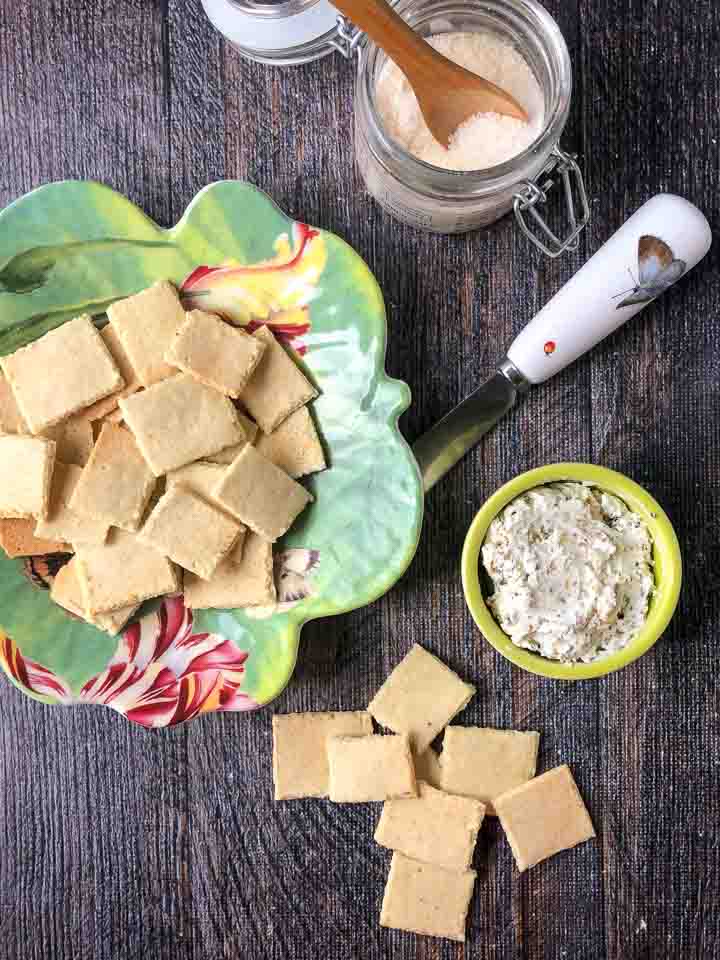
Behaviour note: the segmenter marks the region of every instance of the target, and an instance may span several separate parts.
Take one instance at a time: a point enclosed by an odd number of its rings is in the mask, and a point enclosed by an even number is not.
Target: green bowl
[[[559,463],[532,470],[520,475],[503,486],[487,500],[475,517],[467,533],[462,554],[462,581],[466,600],[474,620],[488,642],[507,659],[529,672],[554,679],[571,680],[598,678],[627,666],[648,651],[665,631],[677,606],[682,578],[682,561],[677,537],[668,517],[657,502],[638,484],[618,472],[593,465],[580,463]],[[633,640],[622,650],[593,663],[568,664],[548,659],[516,646],[500,628],[485,602],[479,576],[481,548],[491,522],[514,499],[533,488],[555,482],[568,480],[588,483],[618,497],[647,524],[653,541],[655,585],[646,622]]]
[[[167,277],[181,288],[186,305],[211,310],[248,329],[267,323],[286,344],[321,392],[313,407],[330,468],[305,481],[316,499],[277,545],[274,558],[279,602],[268,609],[190,611],[179,595],[145,607],[119,637],[112,637],[58,608],[47,590],[65,555],[12,561],[0,551],[0,665],[13,683],[27,695],[48,704],[108,706],[141,725],[164,728],[211,712],[253,710],[277,698],[293,675],[302,624],[367,605],[390,589],[408,568],[419,539],[425,501],[417,462],[399,430],[398,418],[411,402],[408,386],[386,375],[386,314],[379,286],[364,261],[340,237],[289,218],[270,198],[246,182],[228,181],[212,184],[195,196],[178,224],[163,230],[122,195],[96,183],[70,181],[43,186],[0,212],[0,356],[4,356],[78,314],[102,315],[110,304]]]

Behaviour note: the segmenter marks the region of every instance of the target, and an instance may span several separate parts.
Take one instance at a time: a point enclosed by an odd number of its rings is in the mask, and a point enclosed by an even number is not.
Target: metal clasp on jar
[[[365,35],[360,29],[356,27],[342,14],[337,14],[337,20],[336,37],[329,40],[329,44],[343,55],[348,61],[353,57]]]
[[[583,176],[574,156],[563,151],[556,145],[546,164],[534,180],[525,182],[521,190],[514,194],[513,205],[514,214],[521,229],[528,239],[549,257],[556,258],[568,250],[577,249],[579,236],[589,222],[590,212]],[[538,205],[546,203],[548,191],[557,184],[562,187],[569,224],[569,233],[562,239],[557,236],[537,209]],[[526,216],[528,212],[541,233],[531,230]],[[576,197],[581,211],[579,219],[577,214]]]

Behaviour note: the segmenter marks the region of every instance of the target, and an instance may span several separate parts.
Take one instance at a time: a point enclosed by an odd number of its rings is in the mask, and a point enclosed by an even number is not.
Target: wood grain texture
[[[390,594],[371,607],[305,628],[299,666],[289,689],[270,710],[251,715],[211,716],[172,731],[146,733],[103,709],[46,709],[0,683],[0,958],[67,960],[215,960],[239,957],[267,960],[446,960],[468,956],[498,960],[679,960],[720,956],[718,813],[720,806],[720,725],[714,649],[720,627],[720,295],[718,246],[693,274],[587,358],[534,392],[430,494],[421,546],[409,574]],[[61,0],[39,5],[0,0],[0,200],[3,204],[49,178],[96,177],[126,193],[163,224],[174,223],[203,184],[226,176],[251,179],[291,214],[340,233],[368,261],[386,295],[389,329],[388,370],[410,383],[415,400],[402,425],[412,440],[477,384],[528,319],[642,201],[663,188],[685,194],[719,222],[720,13],[714,0],[553,0],[548,5],[569,41],[576,89],[565,143],[582,154],[594,218],[578,252],[552,264],[531,250],[508,219],[477,235],[433,237],[397,224],[367,198],[354,167],[352,148],[353,70],[339,56],[292,70],[248,64],[210,28],[197,0]],[[380,929],[377,922],[389,857],[370,841],[379,812],[376,806],[338,807],[315,801],[272,803],[270,716],[273,710],[361,709],[414,640],[428,646],[479,688],[461,721],[541,731],[541,769],[570,762],[598,829],[598,840],[519,876],[498,824],[484,824],[475,858],[479,876],[465,947]],[[621,673],[598,683],[561,685],[514,671],[478,637],[463,602],[457,567],[465,530],[484,497],[519,471],[559,459],[590,460],[620,469],[648,487],[670,512],[684,549],[685,581],[679,614],[657,649]]]

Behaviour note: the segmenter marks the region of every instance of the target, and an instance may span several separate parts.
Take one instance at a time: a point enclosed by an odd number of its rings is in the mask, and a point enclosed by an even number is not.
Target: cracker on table
[[[142,386],[113,326],[111,323],[107,323],[99,332],[114,360],[125,382],[125,386],[120,390],[98,401],[82,411],[82,416],[91,421],[99,420],[116,412],[119,398],[128,396],[140,389]]]
[[[12,354],[0,359],[0,365],[11,386],[21,412],[33,433],[38,434],[124,386],[124,381],[111,355],[89,316],[83,315],[67,322]]]
[[[148,599],[178,592],[181,581],[177,570],[172,562],[152,548],[141,542],[136,534],[112,528],[105,544],[99,546],[77,545],[78,569],[83,591],[84,605],[94,619],[98,614],[114,611],[126,606],[137,605]]]
[[[84,600],[77,561],[74,556],[69,562],[62,567],[54,577],[50,591],[51,598],[61,607],[112,635],[117,635],[136,610],[138,606],[130,606],[115,611],[111,613],[99,614],[93,619],[88,616],[84,607]]]
[[[242,402],[264,433],[271,433],[293,412],[317,396],[316,390],[271,333],[268,327],[263,326],[252,335],[264,343],[267,347],[253,375],[242,393]]]
[[[154,474],[159,476],[244,440],[244,434],[233,405],[228,398],[186,374],[178,374],[120,401],[119,405],[126,423],[132,431],[140,449]]]
[[[332,736],[327,741],[329,776],[329,796],[332,801],[341,803],[379,801],[395,797],[413,797],[417,795],[417,785],[408,737],[404,735],[392,735],[386,736],[372,734],[364,737]]]
[[[442,729],[464,708],[475,693],[475,687],[463,681],[445,664],[418,644],[414,644],[408,654],[394,669],[372,699],[368,709],[378,723],[398,733],[407,733],[410,737],[413,750],[416,754],[422,753]]]
[[[519,871],[523,871],[563,850],[569,849],[596,836],[590,817],[568,766],[563,764],[495,798],[494,806],[511,847]]]
[[[53,473],[50,500],[46,518],[38,519],[35,530],[36,536],[49,539],[62,540],[76,545],[81,543],[98,545],[105,542],[110,524],[100,517],[83,515],[69,504],[83,471],[81,467],[56,461]]]
[[[106,311],[116,334],[138,379],[143,386],[148,387],[175,374],[176,370],[165,361],[165,353],[186,316],[175,288],[169,281],[159,281],[149,288],[130,297],[115,302]]]
[[[238,537],[240,526],[236,521],[192,491],[180,485],[174,485],[169,488],[147,518],[140,532],[141,539],[185,569],[206,580],[210,579],[221,561],[230,551]]]
[[[264,342],[226,323],[215,315],[199,310],[192,310],[186,314],[185,320],[177,332],[165,355],[166,361],[206,384],[233,398],[238,398],[248,382],[266,349]]]
[[[0,463],[2,467],[2,481],[0,485],[0,517],[11,518],[41,518],[47,515],[56,450],[55,442],[41,437],[2,435],[0,439]]]
[[[246,439],[240,443],[223,449],[217,453],[207,457],[207,461],[212,463],[228,465],[232,463],[242,448],[247,443],[253,444],[259,432],[258,426],[240,411],[237,411],[238,418],[243,429]]]
[[[477,837],[486,809],[481,802],[465,797],[458,797],[436,789],[424,782],[418,780],[418,797],[386,800],[373,838],[379,845],[402,853],[414,859],[461,871],[470,868]]]
[[[271,605],[275,603],[276,597],[273,568],[272,545],[255,534],[247,532],[240,562],[229,558],[221,562],[210,580],[204,580],[190,573],[185,575],[184,598],[186,606],[192,609],[224,608],[228,609]]]
[[[429,747],[421,753],[413,755],[417,781],[421,780],[439,789],[441,788],[441,763],[440,758],[437,753],[432,747]]]
[[[58,461],[83,467],[87,462],[93,446],[93,434],[92,423],[81,414],[67,419],[58,424],[43,431],[43,436],[56,442],[56,457]]]
[[[246,444],[233,463],[227,467],[214,492],[215,498],[220,505],[247,526],[265,539],[274,542],[288,530],[298,515],[313,498],[302,486],[257,452],[252,445]]]
[[[380,923],[384,927],[460,941],[465,941],[467,915],[476,877],[475,871],[451,871],[434,864],[423,863],[394,852],[382,905]]]
[[[93,448],[88,462],[79,479],[70,506],[83,516],[98,518],[108,524],[133,532],[139,527],[156,484],[156,480],[140,451],[131,433],[123,427],[108,423],[103,423],[99,436]]]
[[[301,407],[291,415],[269,435],[261,434],[256,443],[256,450],[294,479],[326,469],[324,453],[311,415],[307,407]]]
[[[536,770],[540,734],[533,731],[518,731],[476,727],[448,726],[444,733],[441,787],[448,792],[476,798],[486,804],[488,815],[495,816],[494,801],[496,797],[534,777]]]
[[[276,801],[309,797],[328,797],[328,766],[326,741],[328,737],[337,735],[360,736],[372,733],[372,720],[369,714],[363,711],[333,712],[297,713],[273,716],[273,769]]]
[[[0,371],[0,434],[29,434],[30,430],[20,410],[7,378]]]
[[[65,542],[45,539],[36,537],[35,532],[36,519],[13,519],[5,518],[0,520],[0,545],[9,558],[32,556],[38,556],[55,553],[73,552],[71,545]]]

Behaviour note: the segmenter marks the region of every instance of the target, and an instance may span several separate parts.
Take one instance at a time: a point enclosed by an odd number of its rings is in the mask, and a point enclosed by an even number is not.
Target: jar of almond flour
[[[527,126],[506,118],[479,118],[460,128],[447,152],[429,138],[412,95],[395,65],[325,0],[201,0],[212,22],[247,57],[265,63],[287,66],[304,63],[338,51],[349,59],[358,58],[354,120],[357,165],[370,194],[394,217],[413,226],[439,233],[459,233],[486,227],[513,209],[520,230],[552,258],[574,247],[590,216],[582,174],[573,156],[561,149],[560,140],[568,117],[572,88],[572,73],[567,47],[556,22],[536,0],[395,0],[395,9],[413,28],[446,55],[509,90],[525,106],[530,118]],[[562,228],[551,229],[542,211],[552,198],[562,211]]]

